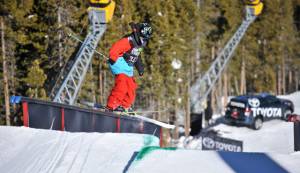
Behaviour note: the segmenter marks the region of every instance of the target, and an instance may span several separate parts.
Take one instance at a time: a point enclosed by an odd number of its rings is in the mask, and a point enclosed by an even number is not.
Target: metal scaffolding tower
[[[206,103],[206,99],[209,94],[214,86],[216,82],[220,77],[222,73],[228,62],[232,56],[236,48],[240,42],[247,30],[251,23],[256,19],[256,15],[252,15],[253,13],[247,9],[247,15],[240,26],[236,32],[226,45],[224,49],[222,51],[214,61],[206,73],[202,76],[197,79],[194,85],[192,85],[190,92],[191,100],[191,104],[192,112],[195,113],[202,113],[205,108]]]
[[[85,76],[92,59],[94,53],[97,45],[100,39],[104,33],[106,29],[106,24],[105,11],[97,10],[89,10],[90,31],[88,35],[87,35],[78,52],[74,63],[71,69],[67,75],[64,79],[62,84],[58,84],[55,88],[59,88],[54,91],[54,97],[53,101],[56,102],[72,105],[75,103],[77,95],[80,89]]]

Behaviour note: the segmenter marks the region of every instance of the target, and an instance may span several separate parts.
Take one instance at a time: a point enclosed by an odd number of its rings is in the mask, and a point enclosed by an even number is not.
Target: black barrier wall
[[[202,140],[202,150],[210,150],[223,151],[238,152],[242,152],[243,150],[243,142],[241,141],[220,137],[216,135],[218,134],[211,132],[213,133],[203,133],[201,134]]]
[[[300,151],[300,122],[294,122],[294,150],[296,151]]]
[[[66,105],[57,103],[38,100],[37,99],[25,98],[22,97],[21,102],[22,102],[23,112],[24,125],[29,127],[42,129],[63,130],[73,132],[107,132],[130,133],[137,133],[148,134],[156,136],[160,138],[162,129],[158,125],[148,122],[143,121],[137,118],[133,117],[118,115],[114,114],[110,112],[102,112],[97,110],[91,109],[87,109],[74,106]]]
[[[37,104],[33,102],[28,102],[28,115],[30,115],[29,118],[29,127],[39,128],[46,129],[61,130],[61,123],[62,125],[61,119],[62,121],[61,114],[61,108],[58,107],[50,106],[43,104]]]

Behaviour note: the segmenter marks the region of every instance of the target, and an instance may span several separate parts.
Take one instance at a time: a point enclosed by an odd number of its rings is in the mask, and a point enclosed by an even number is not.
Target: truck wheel
[[[288,116],[293,112],[290,110],[285,110],[284,114],[282,118],[283,120],[288,121]]]
[[[262,118],[258,118],[260,117],[256,118],[255,119],[253,123],[252,127],[254,130],[258,130],[263,126],[263,122]]]

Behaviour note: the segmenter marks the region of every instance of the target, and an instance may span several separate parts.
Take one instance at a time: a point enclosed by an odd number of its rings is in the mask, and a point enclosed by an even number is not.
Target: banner
[[[223,151],[238,152],[242,152],[243,150],[243,142],[241,141],[225,138],[217,136],[217,134],[213,133],[204,133],[206,134],[201,134],[202,140],[202,150],[212,150]]]

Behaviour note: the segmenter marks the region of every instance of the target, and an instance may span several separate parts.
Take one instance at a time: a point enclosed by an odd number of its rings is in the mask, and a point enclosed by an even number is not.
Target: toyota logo
[[[250,106],[256,108],[260,106],[260,103],[259,99],[255,98],[251,98],[253,99],[249,99],[248,102]]]
[[[202,141],[203,145],[208,148],[211,149],[213,149],[215,146],[215,144],[214,140],[208,137],[204,137]]]

